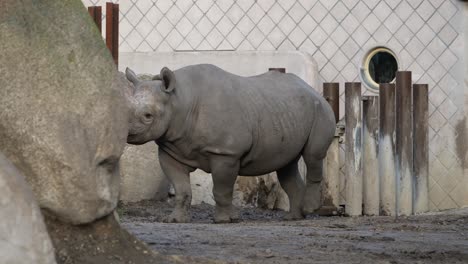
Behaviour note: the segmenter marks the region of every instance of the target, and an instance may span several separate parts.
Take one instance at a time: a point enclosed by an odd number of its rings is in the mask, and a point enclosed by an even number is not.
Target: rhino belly
[[[289,137],[291,138],[279,138],[275,140],[268,140],[268,137],[259,140],[258,144],[254,145],[250,151],[241,160],[241,166],[239,175],[246,176],[258,176],[273,172],[285,166],[299,157],[308,137],[304,135],[297,138]]]

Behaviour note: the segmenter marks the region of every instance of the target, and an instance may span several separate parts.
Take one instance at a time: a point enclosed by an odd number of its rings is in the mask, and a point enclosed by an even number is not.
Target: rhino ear
[[[159,77],[163,82],[163,87],[164,91],[168,93],[172,92],[175,88],[176,84],[175,74],[169,69],[166,67],[165,67],[161,69],[161,71]]]
[[[126,77],[129,81],[135,85],[139,82],[138,78],[135,73],[135,72],[131,70],[131,69],[127,67],[125,72],[126,76]]]

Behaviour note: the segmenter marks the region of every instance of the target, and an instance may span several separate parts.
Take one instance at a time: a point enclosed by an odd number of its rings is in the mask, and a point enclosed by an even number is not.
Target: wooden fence
[[[428,211],[429,204],[428,195],[428,86],[424,84],[412,84],[411,71],[398,71],[395,84],[380,84],[379,96],[362,96],[361,83],[355,82],[345,83],[345,131],[344,135],[345,153],[345,213],[350,216],[367,215],[409,215]],[[322,198],[325,207],[340,208],[339,200],[340,168],[339,155],[340,133],[337,132],[328,152],[326,162]],[[323,94],[334,110],[337,122],[339,114],[339,83],[323,83]]]
[[[106,6],[106,36],[105,41],[108,48],[111,53],[116,65],[118,65],[119,45],[119,4],[115,4],[107,1]],[[90,15],[96,24],[100,32],[102,32],[102,6],[91,6],[87,8]]]

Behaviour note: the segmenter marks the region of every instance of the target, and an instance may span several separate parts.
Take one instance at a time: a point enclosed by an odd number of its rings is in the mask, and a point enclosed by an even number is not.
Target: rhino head
[[[131,109],[129,125],[129,130],[127,139],[127,143],[138,145],[143,144],[149,141],[159,139],[167,131],[172,114],[172,106],[170,101],[171,95],[175,92],[176,81],[174,73],[164,66],[159,75],[154,76],[151,80],[140,80],[137,76],[131,69],[127,68],[125,74],[128,81],[130,81],[134,88],[131,95],[127,96]]]

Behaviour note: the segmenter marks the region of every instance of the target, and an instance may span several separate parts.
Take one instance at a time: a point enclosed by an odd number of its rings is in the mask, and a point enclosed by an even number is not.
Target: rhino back
[[[322,114],[324,100],[316,91],[295,75],[270,72],[261,75],[249,77],[243,77],[232,74],[212,65],[193,65],[175,71],[178,87],[196,101],[196,110],[193,114],[194,124],[191,134],[192,141],[197,142],[209,152],[220,154],[238,155],[241,159],[241,174],[246,175],[254,175],[274,170],[279,166],[283,166],[300,155],[301,151],[311,132],[316,114]]]

